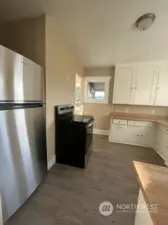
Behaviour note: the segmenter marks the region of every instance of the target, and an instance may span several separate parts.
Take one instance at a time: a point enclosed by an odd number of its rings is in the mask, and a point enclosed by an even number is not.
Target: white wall
[[[59,0],[56,8],[55,9],[57,18],[61,21],[63,26],[67,33],[75,43],[78,48],[82,61],[86,67],[106,66],[110,66],[116,63],[131,61],[156,60],[168,60],[168,31],[167,27],[168,19],[168,1],[166,0],[155,1],[149,0],[105,0],[73,1]],[[140,16],[151,11],[156,14],[156,19],[153,25],[147,31],[141,31],[135,28],[134,23]]]
[[[75,79],[76,73],[83,76],[83,69],[80,63],[76,54],[69,44],[67,39],[64,35],[55,19],[49,16],[46,16],[46,113],[47,135],[48,161],[50,161],[55,153],[55,137],[54,106],[60,104],[67,104],[74,103],[75,95]]]
[[[84,76],[111,76],[110,87],[110,91],[109,96],[110,94],[109,100],[109,104],[105,104],[89,103],[85,103],[84,106],[84,114],[87,115],[93,115],[94,117],[94,128],[96,129],[105,130],[109,130],[110,126],[110,121],[111,103],[112,91],[114,76],[114,68],[112,67],[93,67],[89,68],[85,68],[84,72]]]
[[[13,21],[0,24],[0,44],[1,44],[12,50],[17,52],[27,57],[44,67],[45,67],[45,16],[43,15],[41,16]]]
[[[18,5],[15,1],[0,1],[0,19],[2,18],[7,21],[14,19],[26,17],[31,17],[34,15],[38,15],[44,11],[56,16],[64,30],[67,32],[68,39],[71,39],[71,42],[75,44],[78,49],[81,58],[84,65],[89,67],[102,66],[110,66],[118,62],[145,60],[168,60],[168,31],[167,27],[168,19],[168,1],[166,0],[118,0],[72,0],[52,0],[48,1],[42,0],[28,0],[30,1],[17,0]],[[148,12],[152,12],[156,14],[156,19],[154,24],[146,31],[140,31],[133,26],[138,17]]]
[[[1,28],[0,43],[28,57],[34,61],[42,65],[46,71],[46,102],[47,142],[47,147],[48,161],[50,161],[55,151],[54,138],[55,140],[54,127],[54,106],[60,104],[73,103],[75,98],[75,79],[76,73],[83,77],[83,69],[74,50],[68,42],[68,37],[66,37],[60,28],[59,25],[55,19],[49,16],[39,16],[41,17],[30,18],[7,23],[1,24],[0,26]]]

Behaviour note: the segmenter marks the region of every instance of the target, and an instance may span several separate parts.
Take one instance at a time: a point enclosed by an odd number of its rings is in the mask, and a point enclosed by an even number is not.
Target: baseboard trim
[[[93,128],[93,132],[94,134],[105,135],[109,135],[109,131],[108,130],[94,129]]]
[[[56,160],[56,156],[54,154],[52,158],[48,163],[48,170],[50,170],[53,166],[54,165]]]
[[[150,148],[154,148],[152,146],[148,146],[144,145],[134,144],[127,142],[121,142],[109,139],[109,142],[121,144],[124,144],[134,146],[143,147]]]
[[[124,142],[115,141],[110,139],[110,135],[109,138],[109,142],[123,144],[129,145],[142,147],[151,148],[158,153],[163,160],[164,160],[164,163],[167,167],[168,165],[168,161],[157,149],[152,146],[139,145],[130,143]]]

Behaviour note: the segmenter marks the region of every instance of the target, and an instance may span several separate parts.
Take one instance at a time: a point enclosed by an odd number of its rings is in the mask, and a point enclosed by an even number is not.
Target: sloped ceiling
[[[81,60],[85,66],[109,66],[121,62],[143,60],[168,60],[168,0],[86,0],[14,0],[16,1],[6,0],[0,2],[0,20],[5,21],[35,16],[45,13],[55,16],[63,30],[71,42],[77,49]],[[140,31],[135,28],[133,24],[138,17],[148,12],[152,12],[156,14],[156,21],[147,31]]]

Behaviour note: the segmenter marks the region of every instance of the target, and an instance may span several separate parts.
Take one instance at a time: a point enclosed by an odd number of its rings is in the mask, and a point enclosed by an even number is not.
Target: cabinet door
[[[154,135],[154,131],[153,127],[144,127],[143,126],[141,135],[142,141],[142,145],[148,147],[152,147],[153,145],[152,146]]]
[[[119,132],[120,128],[119,130],[119,125],[112,124],[110,134],[110,140],[113,141],[118,141],[119,139]]]
[[[143,206],[143,210],[139,210],[139,207],[137,207],[135,218],[135,222],[134,225],[143,225],[141,224],[148,225],[153,225],[153,222],[151,218],[150,214],[148,210],[148,205],[147,207],[146,202],[143,195],[142,191],[141,190],[139,191],[138,204],[139,206]]]
[[[168,161],[168,134],[162,131],[162,142],[161,155],[164,157],[165,161]]]
[[[127,125],[122,125],[112,124],[111,129],[110,136],[110,140],[113,141],[120,142],[124,142],[126,141],[127,129]]]
[[[127,143],[134,145],[141,145],[141,129],[143,128],[136,126],[128,126],[127,137]]]
[[[168,65],[161,65],[159,70],[159,74],[157,86],[156,93],[155,105],[158,106],[168,106]]]
[[[133,80],[135,71],[135,67],[133,66],[126,66],[124,67],[118,67],[116,70],[114,84],[113,102],[115,104],[132,104],[133,102],[133,96],[134,92],[133,85]]]
[[[156,144],[155,149],[159,152],[161,152],[162,146],[163,145],[162,142],[163,142],[162,139],[162,131],[159,125],[157,125],[156,132]]]
[[[134,100],[134,104],[139,105],[150,105],[154,104],[152,97],[152,92],[153,84],[155,76],[157,76],[158,67],[153,65],[147,64],[143,64],[139,66],[137,66],[137,67],[135,83],[135,89]]]
[[[155,149],[166,162],[167,164],[168,160],[168,136],[167,129],[163,128],[163,126],[159,125],[157,126],[156,135],[156,145]]]

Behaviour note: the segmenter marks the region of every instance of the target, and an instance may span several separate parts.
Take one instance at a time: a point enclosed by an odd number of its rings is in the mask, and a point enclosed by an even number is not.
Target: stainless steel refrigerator
[[[2,211],[3,223],[5,223],[29,197],[43,180],[47,172],[46,138],[45,117],[44,90],[44,79],[43,70],[40,66],[28,59],[0,45],[0,194],[2,205]]]

